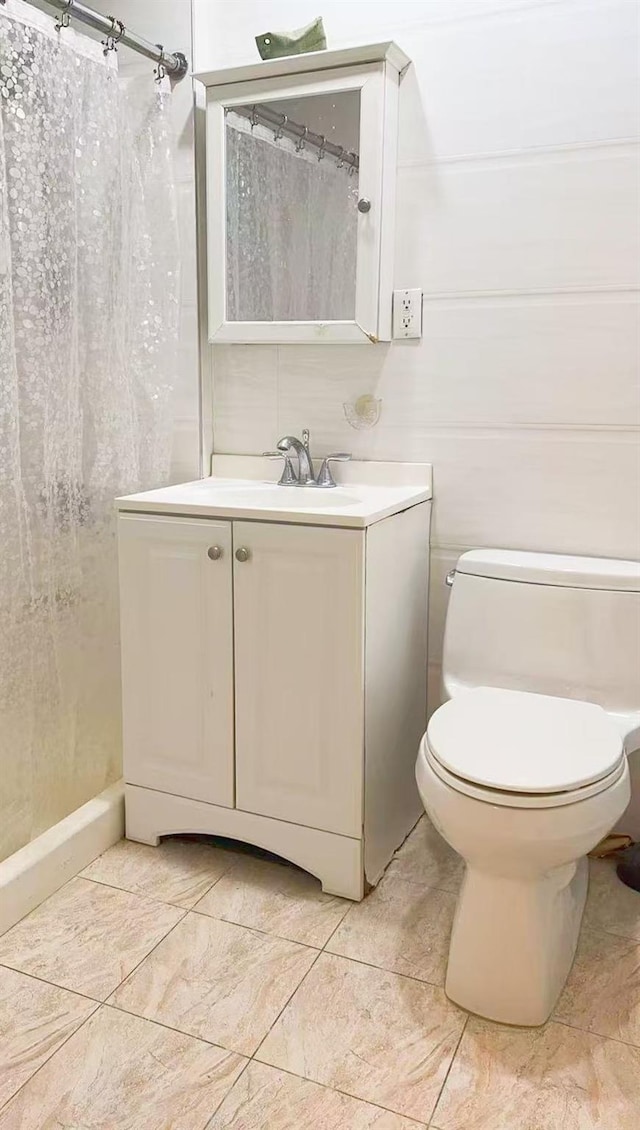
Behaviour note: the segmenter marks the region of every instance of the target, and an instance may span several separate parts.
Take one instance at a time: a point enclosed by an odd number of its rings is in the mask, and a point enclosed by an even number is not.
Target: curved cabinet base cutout
[[[324,892],[359,901],[364,897],[364,883],[361,841],[347,837],[235,809],[228,808],[131,785],[125,785],[126,837],[132,840],[156,846],[161,836],[184,833],[199,833],[227,837],[258,846],[286,859],[319,878]]]

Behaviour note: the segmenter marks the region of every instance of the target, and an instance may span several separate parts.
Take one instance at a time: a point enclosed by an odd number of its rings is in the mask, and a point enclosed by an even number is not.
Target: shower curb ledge
[[[0,863],[0,935],[6,931],[124,835],[124,784],[121,780],[108,788]]]

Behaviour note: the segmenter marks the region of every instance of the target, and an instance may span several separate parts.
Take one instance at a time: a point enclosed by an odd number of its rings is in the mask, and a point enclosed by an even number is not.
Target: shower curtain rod
[[[180,52],[169,53],[159,44],[153,44],[142,37],[128,30],[123,23],[114,17],[104,16],[77,0],[45,0],[48,4],[60,12],[63,23],[68,24],[70,18],[86,24],[106,36],[105,46],[106,50],[112,49],[120,43],[156,62],[175,81],[180,81],[188,72],[188,63],[184,54]]]
[[[256,104],[249,106],[229,106],[226,112],[234,112],[247,119],[253,124],[261,123],[273,128],[276,138],[286,135],[297,140],[296,149],[303,150],[307,144],[317,149],[320,154],[328,153],[337,158],[339,168],[343,163],[350,170],[359,171],[359,155],[352,151],[348,151],[302,125],[289,119],[287,115],[278,113],[265,104]]]

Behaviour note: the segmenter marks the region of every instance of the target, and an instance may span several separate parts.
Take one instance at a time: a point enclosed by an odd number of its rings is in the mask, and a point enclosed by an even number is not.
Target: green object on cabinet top
[[[264,61],[285,56],[324,50],[327,46],[322,17],[319,17],[305,27],[289,33],[281,32],[267,32],[256,36],[256,42],[260,56]]]

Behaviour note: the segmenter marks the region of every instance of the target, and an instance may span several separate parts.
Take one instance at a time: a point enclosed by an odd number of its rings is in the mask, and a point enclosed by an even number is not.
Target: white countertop
[[[364,528],[385,518],[431,498],[431,466],[426,464],[382,463],[355,461],[336,467],[336,478],[340,479],[337,488],[278,487],[274,464],[259,457],[215,456],[214,463],[215,476],[118,498],[116,504],[120,512],[158,513],[200,517],[284,522],[357,528]]]

